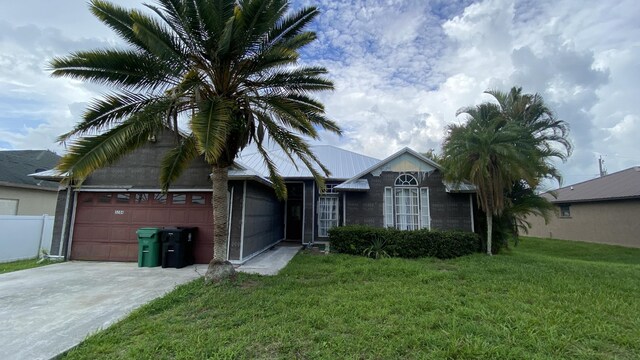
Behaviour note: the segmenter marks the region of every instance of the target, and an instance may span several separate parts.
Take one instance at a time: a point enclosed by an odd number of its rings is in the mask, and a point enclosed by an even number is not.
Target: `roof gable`
[[[357,174],[346,181],[345,184],[354,182],[358,179],[370,173],[377,176],[383,171],[404,172],[431,172],[435,170],[441,170],[441,166],[433,161],[407,147],[406,147]]]

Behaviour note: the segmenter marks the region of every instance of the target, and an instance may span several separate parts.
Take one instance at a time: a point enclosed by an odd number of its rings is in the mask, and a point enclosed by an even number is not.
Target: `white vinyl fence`
[[[41,216],[0,216],[0,263],[3,262],[39,257],[43,248],[48,253],[50,252],[54,221],[54,216],[43,215]]]

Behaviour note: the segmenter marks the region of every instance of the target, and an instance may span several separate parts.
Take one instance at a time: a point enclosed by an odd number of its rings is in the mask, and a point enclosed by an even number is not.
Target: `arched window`
[[[384,198],[384,222],[386,227],[394,227],[401,230],[413,230],[421,228],[430,228],[429,191],[428,187],[419,188],[418,180],[412,174],[400,174],[396,179],[394,183],[394,187],[386,187]]]
[[[413,176],[409,174],[401,174],[396,178],[395,182],[395,186],[418,186],[418,182],[416,178]]]

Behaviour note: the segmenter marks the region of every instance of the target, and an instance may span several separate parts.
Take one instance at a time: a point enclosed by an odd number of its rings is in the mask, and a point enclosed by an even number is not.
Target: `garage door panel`
[[[113,244],[113,243],[109,245],[109,260],[114,261],[137,261],[137,252],[132,252],[131,249],[133,247],[137,250],[137,245],[133,246],[129,244],[124,243],[120,244]]]
[[[74,242],[103,242],[108,240],[109,238],[110,227],[103,225],[98,225],[76,224],[76,228],[74,230]]]
[[[171,210],[170,211],[170,219],[169,219],[171,224],[182,224],[187,222],[187,211],[183,209],[173,209]]]
[[[150,223],[167,224],[169,221],[169,213],[168,209],[159,208],[157,209],[149,209],[148,212],[148,220]]]
[[[181,204],[171,204],[175,197],[169,196],[166,204],[153,200],[155,193],[148,193],[143,201],[138,201],[138,196],[134,194],[129,195],[130,201],[126,203],[117,201],[118,198],[126,198],[118,193],[112,193],[110,197],[105,193],[79,193],[75,219],[71,258],[78,260],[120,261],[137,261],[138,248],[136,230],[143,227],[171,227],[176,226],[197,227],[198,231],[194,251],[197,263],[208,263],[212,256],[213,225],[210,193],[193,194],[199,197],[198,203],[193,203],[191,196],[179,197]],[[99,202],[110,198],[111,202]]]
[[[128,226],[118,226],[110,228],[109,237],[108,236],[109,242],[137,243],[137,236],[133,230]]]
[[[138,209],[133,210],[135,211],[131,211],[131,221],[135,223],[144,223],[149,221],[148,211],[149,210],[144,208],[140,208]]]

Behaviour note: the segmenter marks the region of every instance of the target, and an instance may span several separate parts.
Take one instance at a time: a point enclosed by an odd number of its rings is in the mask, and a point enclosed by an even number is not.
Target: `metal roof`
[[[361,191],[367,191],[370,189],[368,181],[365,179],[359,179],[352,182],[345,182],[334,187],[334,189],[339,190]]]
[[[330,145],[313,145],[311,150],[322,164],[331,172],[329,179],[348,179],[379,162],[379,160],[374,158],[343,149]],[[281,149],[268,150],[268,153],[280,175],[284,178],[312,178],[312,175],[308,168],[298,158],[294,156],[295,164]],[[238,159],[240,163],[253,170],[262,177],[268,178],[269,173],[262,156],[255,148],[248,148],[239,155]],[[316,169],[322,174],[318,166]]]
[[[455,183],[449,182],[443,182],[445,186],[446,192],[453,193],[475,193],[476,191],[476,186],[470,183],[466,182]]]
[[[636,198],[640,198],[640,166],[636,166],[621,171],[583,182],[561,188],[553,191],[558,196],[554,198],[549,192],[545,194],[548,199],[554,203],[584,202],[614,200]]]
[[[53,189],[57,189],[59,184],[34,178],[29,175],[30,174],[54,168],[61,157],[48,150],[7,150],[5,151],[0,151],[0,182],[10,184],[33,186]]]

